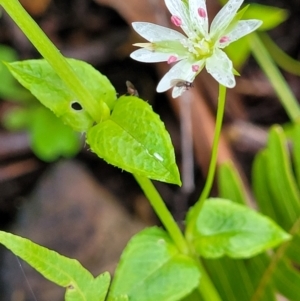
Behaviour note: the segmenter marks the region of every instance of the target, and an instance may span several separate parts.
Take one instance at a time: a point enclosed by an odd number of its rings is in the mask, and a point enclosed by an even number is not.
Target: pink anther
[[[199,65],[192,65],[192,71],[194,72],[198,72],[199,70]]]
[[[202,8],[198,8],[198,13],[201,18],[206,18],[207,17],[206,10]]]
[[[180,17],[174,15],[172,16],[171,17],[171,22],[176,26],[181,26],[182,25],[182,21]]]
[[[169,64],[173,63],[177,61],[177,57],[172,55],[168,58],[167,64],[168,63]]]
[[[230,40],[229,37],[225,36],[224,36],[220,38],[219,41],[221,43],[225,43],[229,41]]]

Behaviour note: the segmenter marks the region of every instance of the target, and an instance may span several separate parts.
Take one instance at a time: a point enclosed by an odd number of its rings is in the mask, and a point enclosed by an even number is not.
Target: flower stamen
[[[207,16],[205,9],[201,8],[198,8],[198,15],[202,18],[206,18]]]
[[[225,36],[224,36],[220,38],[219,41],[221,43],[225,43],[229,41],[230,40],[229,37]]]
[[[192,71],[194,72],[198,72],[199,70],[199,65],[192,65]]]
[[[177,57],[173,55],[171,55],[168,59],[167,63],[169,64],[173,63],[177,61]]]
[[[172,16],[171,17],[171,21],[174,25],[179,27],[180,26],[182,25],[182,21],[180,17],[174,15]]]
[[[149,62],[160,62],[164,61],[172,66],[159,83],[157,87],[157,92],[163,92],[173,87],[172,97],[177,97],[187,90],[188,85],[193,81],[203,68],[217,81],[226,87],[231,88],[235,86],[235,75],[232,62],[223,49],[235,41],[252,32],[262,24],[262,21],[254,19],[246,20],[240,20],[241,16],[238,11],[244,0],[228,0],[212,22],[209,22],[206,4],[207,0],[164,0],[164,1],[171,13],[171,20],[173,27],[178,27],[183,30],[178,31],[158,25],[146,22],[133,22],[133,28],[150,43],[138,43],[134,45],[144,48],[134,51],[130,56],[138,61]]]

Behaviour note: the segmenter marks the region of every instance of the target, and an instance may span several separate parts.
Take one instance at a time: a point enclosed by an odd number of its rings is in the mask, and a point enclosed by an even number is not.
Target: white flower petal
[[[147,49],[141,48],[143,49],[139,49],[131,53],[130,56],[131,58],[138,61],[143,62],[151,63],[158,62],[168,61],[169,58],[171,54],[170,53],[154,52]]]
[[[211,24],[210,31],[210,35],[212,39],[219,39],[222,35],[222,34],[230,23],[234,17],[244,0],[229,0],[218,13],[215,17]]]
[[[176,98],[183,94],[183,92],[185,92],[187,90],[186,87],[177,87],[175,86],[172,91],[172,97],[175,98]]]
[[[206,1],[204,0],[190,0],[189,3],[189,7],[190,17],[195,28],[195,30],[199,31],[203,37],[207,37],[208,33],[208,18],[206,6]],[[204,13],[207,16],[203,17],[200,17],[199,14],[198,9],[202,9]]]
[[[189,36],[193,34],[193,26],[192,26],[189,14],[188,8],[186,4],[184,4],[182,0],[165,0],[165,3],[168,9],[173,16],[181,17],[180,18],[182,22],[182,25],[180,26],[185,33]]]
[[[156,89],[157,92],[162,92],[166,91],[171,88],[174,84],[173,85],[173,80],[180,80],[189,82],[193,82],[194,79],[196,75],[196,73],[192,71],[192,64],[195,62],[191,62],[185,59],[175,64],[164,76],[159,83]]]
[[[167,40],[177,40],[186,39],[186,37],[181,33],[166,27],[161,26],[154,24],[146,22],[133,22],[132,25],[133,27],[136,32],[147,40],[151,42],[155,42]]]
[[[226,36],[228,39],[228,41],[224,43],[218,43],[216,47],[223,48],[227,46],[231,43],[252,32],[258,28],[262,23],[262,21],[253,19],[254,20],[245,20],[239,21],[232,31],[229,32]]]
[[[207,72],[211,74],[219,83],[229,88],[231,88],[235,86],[235,79],[233,73],[233,68],[231,60],[228,57],[222,50],[218,49],[216,49],[214,54],[206,60],[206,66]]]

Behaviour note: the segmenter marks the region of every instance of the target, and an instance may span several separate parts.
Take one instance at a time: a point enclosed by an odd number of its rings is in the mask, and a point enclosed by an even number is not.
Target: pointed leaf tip
[[[218,198],[206,200],[202,210],[198,216],[194,227],[189,234],[191,241],[200,255],[206,258],[218,258],[226,255],[233,258],[249,258],[275,246],[291,238],[291,236],[282,229],[273,221],[269,218],[243,205],[237,204],[228,200]],[[192,222],[188,219],[188,223]]]

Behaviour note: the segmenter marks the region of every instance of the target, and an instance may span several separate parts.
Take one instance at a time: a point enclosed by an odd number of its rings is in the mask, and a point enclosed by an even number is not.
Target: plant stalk
[[[198,200],[194,206],[191,210],[192,217],[190,219],[194,222],[189,223],[186,232],[188,235],[189,229],[194,228],[194,223],[202,208],[205,201],[208,197],[212,187],[216,170],[217,164],[218,152],[218,148],[221,132],[224,113],[226,100],[226,87],[222,85],[219,85],[219,89],[218,104],[215,129],[212,150],[211,158],[208,172],[206,182],[202,192]]]
[[[201,274],[200,284],[199,285],[198,290],[202,296],[204,301],[222,301],[216,289],[210,279],[201,262],[197,255],[194,255],[190,249],[186,240],[183,235],[183,234],[174,219],[158,192],[151,181],[148,178],[134,174],[136,180],[144,192],[154,210],[167,231],[181,253],[189,256],[193,258],[198,267]]]
[[[151,181],[148,178],[134,174],[136,180],[144,192],[154,210],[167,231],[181,253],[188,255],[189,253],[189,249],[186,241],[179,227],[174,219],[172,215],[166,206],[163,200]]]

